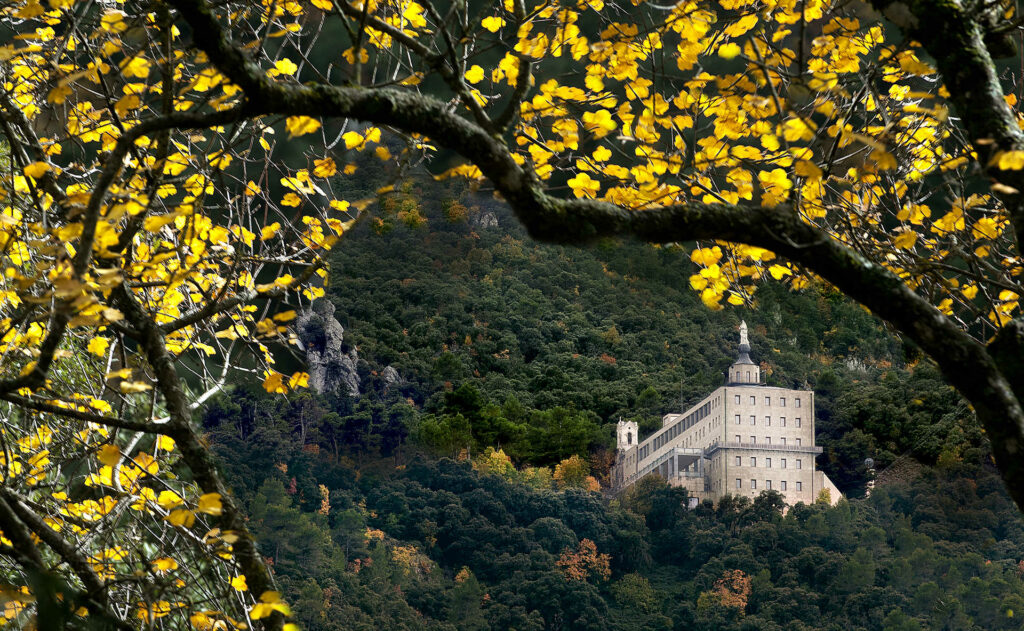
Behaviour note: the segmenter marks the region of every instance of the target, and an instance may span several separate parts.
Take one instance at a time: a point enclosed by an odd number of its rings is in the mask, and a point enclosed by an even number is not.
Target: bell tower
[[[750,349],[747,326],[744,320],[740,322],[739,333],[738,359],[729,368],[725,385],[760,385],[760,366],[752,361],[749,355]]]
[[[630,449],[639,443],[638,434],[638,423],[630,421],[624,421],[620,418],[617,425],[616,444],[617,450],[621,451]]]

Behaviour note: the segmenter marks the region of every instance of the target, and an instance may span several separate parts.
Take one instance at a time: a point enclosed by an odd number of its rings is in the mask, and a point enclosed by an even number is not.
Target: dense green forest
[[[378,215],[353,231],[334,255],[330,293],[349,348],[357,349],[361,395],[302,393],[285,398],[242,384],[207,406],[203,420],[284,591],[291,593],[299,621],[308,629],[858,629],[888,631],[920,629],[1018,629],[1024,622],[1024,524],[994,474],[987,447],[966,406],[929,363],[882,328],[868,313],[823,287],[794,292],[771,282],[758,289],[754,306],[708,312],[687,285],[692,272],[686,250],[607,241],[585,251],[532,244],[491,199],[462,192],[456,199],[437,187],[408,185]],[[836,507],[800,505],[785,511],[777,494],[684,510],[684,493],[650,478],[617,499],[586,490],[585,475],[603,479],[612,460],[614,422],[621,416],[652,430],[663,414],[689,404],[721,384],[724,368],[734,359],[738,319],[751,325],[751,343],[770,383],[815,389],[820,465],[850,498]],[[872,457],[879,474],[869,498],[863,497],[874,476],[864,459]],[[399,379],[384,378],[389,366]]]

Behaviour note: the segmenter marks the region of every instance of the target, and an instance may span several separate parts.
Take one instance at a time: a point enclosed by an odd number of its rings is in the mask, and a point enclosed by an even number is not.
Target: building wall
[[[769,387],[745,386],[733,386],[724,388],[727,405],[724,437],[726,442],[750,443],[753,435],[755,444],[781,445],[783,437],[786,445],[796,445],[798,438],[801,446],[814,446],[814,423],[813,392]]]
[[[800,502],[810,503],[815,499],[814,476],[814,454],[785,451],[769,451],[757,449],[729,448],[716,451],[725,464],[717,480],[713,480],[712,487],[717,489],[716,498],[728,493],[737,496],[756,497],[761,491],[770,489],[780,492],[789,504]],[[738,457],[740,464],[735,464]]]
[[[632,448],[620,451],[614,478],[617,486],[621,488],[652,472],[666,477],[670,484],[686,487],[692,496],[716,500],[726,494],[754,497],[769,487],[781,493],[789,504],[814,502],[822,487],[829,487],[834,500],[838,502],[839,492],[823,474],[815,471],[814,410],[813,392],[755,385],[722,386],[682,414],[669,414],[664,417],[662,428]],[[709,450],[704,461],[705,476],[700,478],[684,475],[659,461],[674,448]],[[692,417],[688,428],[685,420]]]

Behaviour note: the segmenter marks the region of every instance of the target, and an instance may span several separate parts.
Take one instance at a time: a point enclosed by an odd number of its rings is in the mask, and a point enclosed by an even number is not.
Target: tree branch
[[[140,422],[70,409],[8,393],[1,393],[0,399],[4,400],[23,408],[82,421],[95,423],[120,429],[152,433],[163,433],[167,427],[159,424]]]

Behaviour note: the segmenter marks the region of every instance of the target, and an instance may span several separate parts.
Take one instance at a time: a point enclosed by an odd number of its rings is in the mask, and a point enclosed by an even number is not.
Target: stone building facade
[[[815,466],[815,457],[823,451],[815,443],[813,391],[769,387],[761,383],[760,366],[751,360],[745,321],[740,328],[739,356],[728,370],[725,384],[683,413],[664,415],[662,428],[640,442],[636,423],[620,421],[617,430],[617,460],[611,474],[614,491],[622,491],[649,474],[660,475],[672,485],[686,487],[693,505],[706,498],[715,501],[725,495],[756,497],[762,490],[776,490],[783,495],[787,504],[810,503],[816,500],[823,489],[828,489],[833,504],[841,498],[838,488]]]

